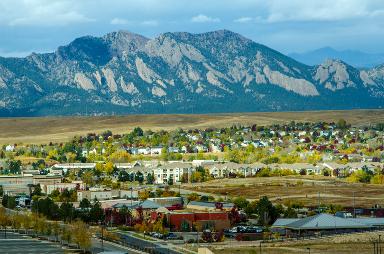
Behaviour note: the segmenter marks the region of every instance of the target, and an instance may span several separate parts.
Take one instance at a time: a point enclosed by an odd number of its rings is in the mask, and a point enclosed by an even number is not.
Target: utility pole
[[[101,225],[101,239],[102,251],[104,251],[104,240],[103,237],[104,239],[103,230],[104,232],[103,222]]]
[[[355,207],[355,191],[353,191],[353,218],[356,218]]]

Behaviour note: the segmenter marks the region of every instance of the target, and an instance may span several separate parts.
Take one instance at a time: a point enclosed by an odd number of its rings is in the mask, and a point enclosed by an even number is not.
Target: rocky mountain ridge
[[[0,58],[0,89],[2,96],[0,100],[0,116],[65,115],[86,115],[141,113],[199,113],[257,111],[310,110],[331,109],[380,108],[384,105],[384,65],[369,69],[359,70],[339,60],[329,60],[317,66],[308,66],[265,46],[227,30],[220,30],[201,34],[180,33],[164,33],[153,39],[149,39],[137,34],[124,31],[113,32],[102,37],[87,36],[76,39],[68,45],[60,47],[53,53],[41,54],[32,54],[25,58]]]

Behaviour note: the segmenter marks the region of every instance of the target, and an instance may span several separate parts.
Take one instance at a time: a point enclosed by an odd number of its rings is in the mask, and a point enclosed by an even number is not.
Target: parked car
[[[179,236],[173,233],[169,233],[167,234],[163,237],[167,240],[181,240],[184,238],[181,236]]]

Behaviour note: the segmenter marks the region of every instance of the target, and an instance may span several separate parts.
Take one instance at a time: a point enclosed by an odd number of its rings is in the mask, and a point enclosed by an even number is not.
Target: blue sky
[[[184,31],[196,33],[222,29],[229,29],[284,53],[301,52],[327,46],[331,46],[337,49],[354,49],[369,52],[383,52],[384,38],[384,0],[378,0],[0,0],[0,56],[24,56],[32,52],[52,52],[60,45],[65,45],[77,37],[88,35],[100,36],[109,32],[119,30],[128,30],[150,37],[154,37],[163,32]]]

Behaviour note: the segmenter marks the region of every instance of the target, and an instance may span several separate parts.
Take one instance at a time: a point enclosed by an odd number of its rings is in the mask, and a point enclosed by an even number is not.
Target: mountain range
[[[184,32],[164,33],[153,39],[125,31],[112,32],[102,37],[87,36],[76,39],[68,45],[59,47],[54,53],[38,54],[34,53],[24,58],[0,58],[0,116],[88,115],[160,113],[198,113],[305,110],[380,108],[384,106],[384,64],[368,69],[358,69],[340,60],[327,60],[318,65],[309,66],[270,48],[227,30],[220,30],[198,34],[193,34]]]
[[[319,65],[327,59],[339,59],[355,67],[360,68],[371,68],[384,63],[384,53],[368,53],[356,50],[342,50],[340,51],[330,47],[324,47],[316,50],[300,53],[292,53],[287,55],[297,60],[308,65]]]

